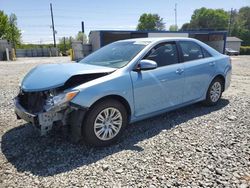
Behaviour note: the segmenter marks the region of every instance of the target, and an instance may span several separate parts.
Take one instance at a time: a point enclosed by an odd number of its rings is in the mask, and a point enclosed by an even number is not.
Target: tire
[[[223,81],[219,78],[215,78],[210,84],[210,85],[206,94],[206,100],[204,102],[205,105],[209,106],[213,106],[217,104],[221,97],[223,89]]]
[[[97,104],[91,107],[86,116],[86,117],[83,122],[83,138],[85,141],[87,145],[100,147],[103,146],[107,146],[115,142],[120,137],[128,122],[128,118],[126,109],[123,104],[116,100],[112,99],[107,99],[97,103]]]

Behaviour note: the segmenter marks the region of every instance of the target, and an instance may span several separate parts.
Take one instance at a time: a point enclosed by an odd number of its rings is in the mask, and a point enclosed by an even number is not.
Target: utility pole
[[[230,16],[228,30],[228,35],[231,36],[231,30],[232,20],[233,8],[231,8]]]
[[[66,44],[65,37],[63,38],[64,48],[64,54],[66,51]]]
[[[84,21],[81,22],[82,29],[82,33],[84,33]]]
[[[177,3],[175,3],[175,10],[174,8],[175,14],[175,28],[177,32],[177,26],[178,28],[177,23]]]
[[[56,47],[55,33],[54,22],[53,16],[52,3],[50,3],[50,9],[51,13],[52,25],[53,35],[54,43],[54,47]]]

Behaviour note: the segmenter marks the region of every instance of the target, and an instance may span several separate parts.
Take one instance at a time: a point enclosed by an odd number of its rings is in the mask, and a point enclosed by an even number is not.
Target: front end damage
[[[40,65],[31,70],[24,78],[21,84],[19,94],[14,100],[16,114],[18,119],[23,119],[28,122],[32,123],[35,127],[39,129],[42,135],[47,134],[55,124],[61,124],[70,128],[70,132],[74,135],[73,140],[76,140],[82,133],[81,129],[84,115],[87,110],[85,107],[79,106],[70,102],[80,91],[73,88],[75,88],[91,81],[105,76],[110,74],[116,70],[115,68],[111,68],[99,66],[77,63],[67,63],[63,64],[54,64]]]
[[[18,119],[23,119],[28,122],[33,124],[36,128],[40,130],[41,135],[46,135],[52,128],[55,124],[59,123],[65,126],[69,125],[71,134],[73,134],[74,140],[78,140],[81,136],[81,126],[83,119],[85,113],[87,109],[75,105],[69,102],[78,94],[79,90],[64,92],[56,90],[47,90],[49,91],[31,92],[23,92],[22,90],[14,100],[15,108],[15,112]]]

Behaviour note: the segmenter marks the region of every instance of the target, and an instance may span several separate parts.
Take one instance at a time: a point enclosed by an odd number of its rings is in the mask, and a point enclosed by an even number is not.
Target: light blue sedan
[[[42,135],[46,134],[55,125],[61,124],[68,127],[73,139],[76,140],[83,137],[87,144],[94,146],[105,146],[110,144],[117,140],[122,133],[127,124],[147,118],[175,109],[191,104],[202,101],[207,105],[215,105],[221,97],[222,93],[229,87],[232,67],[229,57],[220,53],[203,43],[197,40],[189,38],[143,38],[139,39],[132,39],[115,42],[104,47],[91,54],[78,63],[54,64],[41,65],[36,67],[27,74],[21,83],[20,92],[15,99],[15,112],[18,119],[23,119],[31,123],[40,130]]]

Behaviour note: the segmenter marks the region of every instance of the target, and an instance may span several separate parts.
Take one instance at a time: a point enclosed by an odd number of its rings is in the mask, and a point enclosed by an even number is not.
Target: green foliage
[[[15,45],[19,44],[21,43],[20,39],[21,41],[21,33],[17,26],[17,18],[15,14],[11,14],[9,17],[9,25],[7,34],[6,38],[10,41],[11,41],[15,49]]]
[[[231,36],[235,36],[243,40],[242,45],[245,46],[250,45],[250,7],[243,7],[238,11],[240,12],[235,11],[235,12],[233,15],[232,25],[232,29]]]
[[[178,26],[176,25],[170,25],[169,30],[170,31],[177,31],[178,30]]]
[[[157,14],[149,14],[145,13],[140,16],[139,21],[137,26],[137,30],[142,30],[153,31],[160,30],[160,31],[165,29],[165,23],[163,22],[163,18],[162,18]]]
[[[83,33],[82,32],[78,32],[78,34],[76,36],[75,40],[80,41],[84,44],[88,43],[87,42],[87,36]]]
[[[190,23],[189,28],[196,29],[210,29],[223,30],[227,29],[228,25],[228,21],[229,17],[228,13],[222,9],[209,9],[202,7],[204,8],[196,9],[194,12],[191,18],[191,22]]]
[[[66,53],[66,51],[68,51],[71,47],[71,42],[76,41],[80,41],[84,44],[88,43],[87,42],[87,37],[84,33],[80,32],[79,31],[75,38],[71,37],[67,37],[59,39],[59,44],[57,46],[61,52]]]
[[[9,25],[8,18],[8,16],[3,13],[5,12],[1,11],[0,12],[0,39],[6,39],[6,37]]]
[[[65,52],[64,53],[71,48],[71,41],[73,40],[72,37],[67,37],[59,39],[59,44],[57,46],[61,52]]]
[[[17,26],[17,18],[15,14],[11,14],[9,17],[2,11],[0,11],[0,39],[4,39],[8,40],[12,43],[14,47],[19,44],[20,44],[21,37],[21,33]]]
[[[180,30],[185,31],[189,29],[190,25],[190,23],[184,23],[181,28]]]
[[[241,46],[240,49],[240,54],[243,55],[250,55],[250,46]]]
[[[247,7],[242,7],[239,11],[235,10],[228,12],[223,11],[225,10],[219,9],[210,9],[204,8],[196,9],[192,15],[190,23],[184,23],[181,29],[182,30],[203,29],[227,30],[228,30],[229,25],[228,25],[230,18],[230,14],[231,16],[231,25],[230,30],[228,34],[230,36],[235,36],[243,40],[242,45],[245,46],[250,45],[250,6],[245,6]]]

